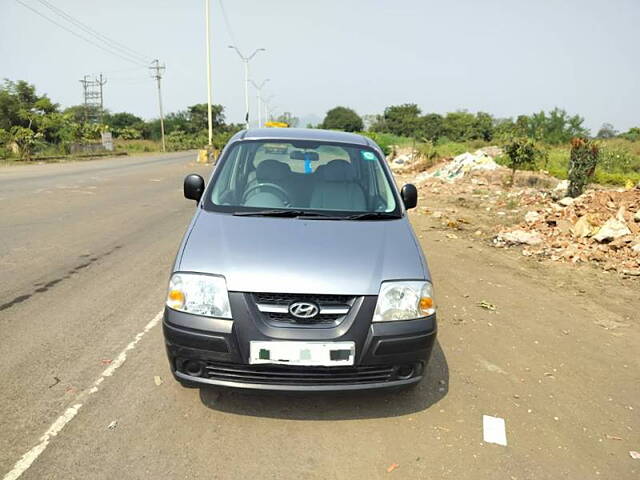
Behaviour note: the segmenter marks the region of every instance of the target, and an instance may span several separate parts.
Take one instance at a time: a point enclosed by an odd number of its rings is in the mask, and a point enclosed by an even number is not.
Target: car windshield
[[[213,180],[205,206],[209,209],[236,213],[265,211],[271,214],[285,210],[295,210],[302,214],[314,212],[342,216],[364,213],[400,214],[396,196],[378,153],[373,149],[360,145],[277,140],[239,141],[227,151]],[[384,215],[377,215],[378,219],[389,217]]]

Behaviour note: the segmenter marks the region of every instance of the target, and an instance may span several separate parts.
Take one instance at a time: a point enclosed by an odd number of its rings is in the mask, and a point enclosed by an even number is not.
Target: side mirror
[[[407,184],[402,187],[401,192],[401,196],[403,200],[404,204],[407,209],[411,209],[417,207],[418,193],[417,188],[412,184]]]
[[[190,174],[185,177],[183,186],[184,194],[185,198],[194,200],[198,203],[203,194],[205,187],[205,182],[203,178],[199,175],[195,174]]]

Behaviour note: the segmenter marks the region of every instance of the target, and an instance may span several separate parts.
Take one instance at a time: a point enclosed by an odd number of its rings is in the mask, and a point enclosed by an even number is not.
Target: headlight
[[[433,289],[431,283],[426,281],[391,281],[389,282],[383,282],[381,286],[373,319],[374,322],[405,320],[421,318],[431,315],[436,312],[433,294]]]
[[[166,303],[169,308],[187,313],[222,318],[231,318],[231,313],[226,283],[224,277],[187,273],[176,273],[171,278]]]

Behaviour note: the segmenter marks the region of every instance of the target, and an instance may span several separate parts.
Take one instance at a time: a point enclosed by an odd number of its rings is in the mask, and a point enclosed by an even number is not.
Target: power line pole
[[[98,121],[102,122],[104,113],[103,88],[107,81],[101,73],[99,77],[89,81],[89,76],[86,74],[80,82],[83,87],[83,92],[84,118],[85,122],[97,123]]]
[[[88,75],[85,75],[82,80],[80,80],[81,85],[82,83],[83,89],[83,115],[85,124],[88,120],[88,114],[87,97],[88,79],[87,81]]]
[[[162,104],[161,83],[162,75],[166,68],[164,64],[160,65],[159,61],[160,60],[156,59],[152,61],[152,66],[148,68],[152,71],[152,76],[157,80],[158,95],[160,118],[161,135],[162,143],[162,151],[165,152],[166,150],[165,139],[164,124],[164,120]]]
[[[212,143],[213,128],[212,123],[212,103],[211,80],[211,66],[210,43],[210,0],[205,0],[206,33],[206,53],[207,83],[207,96],[208,118],[208,146],[211,147]]]
[[[101,72],[98,82],[99,86],[100,106],[100,122],[102,125],[104,118],[104,114],[103,95],[103,87],[106,83],[107,81],[105,77],[103,81],[103,75]]]

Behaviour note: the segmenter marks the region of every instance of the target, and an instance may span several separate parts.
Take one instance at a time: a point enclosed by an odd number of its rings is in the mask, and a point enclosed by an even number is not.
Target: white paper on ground
[[[503,446],[507,446],[505,420],[502,418],[483,415],[483,436],[485,442],[498,444]]]

